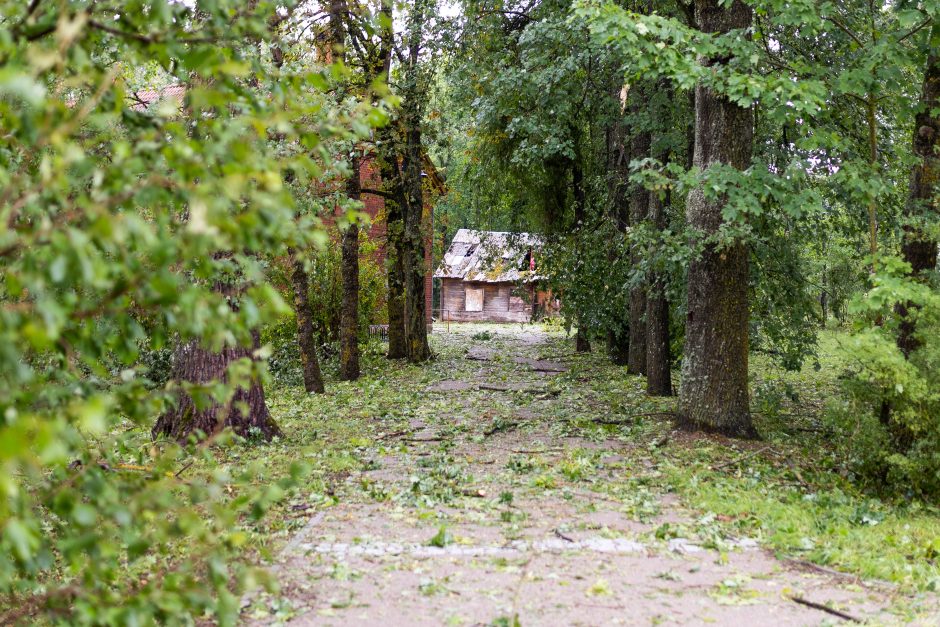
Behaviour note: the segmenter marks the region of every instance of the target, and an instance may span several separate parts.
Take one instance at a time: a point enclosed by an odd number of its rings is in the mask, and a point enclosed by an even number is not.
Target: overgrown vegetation
[[[883,3],[691,0],[620,3],[603,0],[463,1],[163,0],[0,0],[0,623],[122,624],[238,622],[247,589],[277,584],[258,567],[311,512],[337,505],[352,483],[367,500],[417,511],[437,524],[423,545],[443,550],[463,543],[441,511],[473,504],[513,542],[533,516],[518,504],[533,495],[589,493],[643,524],[656,520],[669,493],[697,516],[663,523],[643,539],[657,545],[685,537],[723,553],[744,537],[765,542],[786,558],[894,583],[905,593],[937,588],[940,485],[940,54],[940,2],[899,0]],[[457,227],[534,232],[544,244],[509,295],[528,294],[533,276],[561,299],[562,318],[517,331],[528,355],[512,355],[502,326],[428,340],[426,248],[437,261]],[[541,434],[494,465],[499,494],[480,489],[469,456],[517,434]],[[430,447],[409,468],[406,489],[365,475],[416,442]],[[748,603],[747,581],[729,578],[711,594]],[[430,392],[432,383],[467,393],[456,409]],[[359,234],[366,206],[383,228],[377,242]],[[428,597],[450,594],[449,581],[428,578],[418,591]],[[517,376],[521,365],[545,376],[536,385]],[[610,596],[609,581],[597,579],[586,594]],[[614,463],[599,451],[614,444],[624,450]],[[463,359],[469,342],[485,352]]]

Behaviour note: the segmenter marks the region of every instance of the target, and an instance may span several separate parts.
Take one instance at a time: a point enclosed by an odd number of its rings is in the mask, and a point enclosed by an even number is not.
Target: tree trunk
[[[389,195],[385,200],[386,218],[386,263],[388,290],[387,306],[388,316],[388,359],[403,359],[407,357],[407,346],[405,330],[405,281],[403,259],[405,254],[404,227],[402,208],[401,188],[396,168],[389,167],[386,160],[398,158],[392,150],[383,160],[381,171],[385,188]]]
[[[358,336],[359,328],[358,311],[359,289],[359,228],[357,223],[353,222],[345,229],[342,239],[342,277],[343,287],[340,329],[340,371],[339,375],[341,380],[356,380],[360,374]],[[359,159],[354,157],[351,164],[353,172],[347,180],[347,196],[352,200],[356,201],[360,200]]]
[[[927,60],[919,110],[915,117],[912,148],[916,161],[911,174],[905,217],[911,221],[905,224],[901,248],[902,257],[911,265],[911,276],[918,281],[926,281],[928,273],[937,267],[938,241],[919,225],[933,224],[938,216],[938,195],[940,191],[940,95],[940,54],[932,49]],[[896,308],[900,321],[897,345],[907,359],[921,346],[922,340],[916,336],[916,323],[911,317],[916,306],[911,303],[899,303]],[[906,452],[912,447],[916,436],[909,426],[893,419],[891,402],[884,400],[881,407],[880,420],[889,433],[895,450]],[[931,42],[940,37],[940,23],[932,26]]]
[[[647,308],[646,281],[644,280],[631,288],[629,299],[629,347],[627,368],[630,374],[645,374],[647,350],[645,317]],[[635,185],[632,190],[629,203],[630,225],[635,228],[641,226],[648,216],[650,195],[643,185]],[[635,129],[630,148],[631,161],[650,157],[651,135],[649,129]],[[630,100],[632,113],[638,114],[646,104],[642,93],[636,93]],[[631,248],[631,263],[635,270],[641,262],[639,247],[634,244]]]
[[[403,210],[405,202],[399,165],[399,146],[395,126],[387,125],[377,131],[377,141],[378,166],[386,195],[384,200],[386,219],[386,268],[388,291],[387,305],[388,319],[388,359],[403,359],[407,357],[407,346],[405,328],[404,221]],[[387,85],[389,81],[392,53],[394,45],[394,20],[392,0],[380,0],[381,45],[375,70],[377,78]]]
[[[176,407],[160,416],[152,430],[152,437],[157,438],[163,436],[182,442],[193,436],[200,440],[213,435],[228,427],[240,436],[248,438],[261,437],[268,440],[281,433],[277,425],[272,419],[266,406],[263,388],[259,381],[251,381],[247,388],[239,387],[230,401],[224,407],[206,397],[195,400],[189,393],[179,389]],[[227,370],[232,363],[240,359],[253,359],[252,354],[259,344],[257,334],[253,334],[253,347],[228,347],[219,352],[213,352],[200,347],[196,340],[181,345],[177,348],[171,375],[173,381],[197,384],[208,384],[214,381],[227,380]]]
[[[610,97],[617,102],[619,113],[607,128],[607,162],[608,190],[610,201],[610,218],[621,235],[625,234],[629,221],[629,153],[626,139],[627,131],[623,118],[623,105],[621,101],[621,87],[619,79],[611,88]],[[629,310],[624,311],[619,307],[613,312],[608,333],[608,353],[612,362],[617,365],[627,365],[629,356]],[[615,241],[609,253],[610,262],[614,263],[621,252]]]
[[[938,200],[940,193],[940,55],[935,48],[928,58],[922,90],[920,109],[915,118],[913,138],[913,154],[917,160],[912,171],[905,213],[908,220],[935,221],[940,215]],[[901,250],[903,258],[911,265],[913,277],[921,281],[937,265],[938,241],[915,223],[905,224]],[[897,344],[907,358],[921,343],[915,336],[915,324],[909,317],[911,304],[899,306],[899,314],[902,319]],[[931,42],[940,39],[940,23],[932,27]]]
[[[748,284],[749,274],[747,245],[741,241],[732,241],[719,248],[712,242],[706,242],[701,255],[690,263],[688,277],[688,306],[685,347],[680,395],[680,415],[687,426],[737,437],[756,437],[749,410],[748,379]],[[752,111],[736,105],[702,85],[697,85],[696,90],[695,168],[703,171],[716,164],[726,164],[739,169],[748,168],[752,155],[753,133]],[[696,0],[696,19],[703,32],[725,33],[733,29],[745,29],[751,25],[751,8],[739,0],[724,5],[718,0]],[[721,227],[723,200],[707,200],[703,190],[699,187],[690,192],[687,202],[687,223],[703,238],[713,237]],[[708,66],[729,63],[729,58],[703,59]]]
[[[649,288],[646,305],[646,361],[647,393],[654,396],[669,396],[673,394],[671,379],[670,333],[670,311],[665,289],[665,278],[661,271],[654,271],[649,278]],[[649,219],[659,234],[665,229],[667,222],[664,207],[658,193],[650,193]]]
[[[574,229],[579,230],[585,226],[586,218],[586,200],[583,179],[583,172],[579,155],[571,162],[572,183],[574,198],[574,212],[575,222]],[[576,352],[591,352],[591,346],[587,330],[583,322],[583,318],[579,317],[577,321],[577,327],[575,343]]]
[[[307,392],[324,393],[325,389],[316,349],[316,343],[313,320],[309,300],[309,278],[302,259],[297,257],[291,250],[292,257],[292,272],[291,276],[297,329],[297,336],[303,372],[304,387]]]
[[[421,173],[421,136],[417,118],[412,118],[407,133],[405,158],[403,164],[405,190],[407,199],[404,226],[405,253],[404,257],[406,350],[408,361],[415,363],[426,361],[431,355],[427,334],[426,290],[425,279],[427,271],[425,264],[425,235],[423,225],[423,187]]]
[[[404,151],[401,162],[404,197],[404,253],[406,351],[409,362],[418,363],[430,359],[431,355],[427,334],[427,316],[425,279],[427,271],[425,266],[424,195],[422,175],[422,162],[423,150],[421,126],[422,120],[422,103],[426,95],[420,85],[419,68],[421,46],[426,15],[423,7],[419,3],[412,6],[408,28],[408,54],[403,91],[402,122],[404,137]]]

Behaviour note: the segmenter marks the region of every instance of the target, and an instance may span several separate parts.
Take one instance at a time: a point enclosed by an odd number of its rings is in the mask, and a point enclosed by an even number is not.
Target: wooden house
[[[440,321],[528,322],[541,315],[551,314],[557,311],[557,303],[549,291],[541,288],[544,279],[537,274],[537,257],[542,242],[538,237],[530,234],[459,229],[433,277],[441,279],[440,296],[440,309],[436,313]]]

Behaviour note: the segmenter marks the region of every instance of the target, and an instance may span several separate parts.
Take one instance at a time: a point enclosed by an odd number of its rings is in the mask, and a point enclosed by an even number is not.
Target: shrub
[[[838,426],[837,433],[843,434],[840,445],[851,467],[864,480],[880,488],[903,494],[937,499],[940,495],[940,294],[931,285],[914,281],[905,274],[910,268],[898,259],[887,259],[873,279],[873,288],[852,302],[849,312],[858,316],[856,329],[841,344],[841,350],[847,361],[847,369],[842,378],[844,396],[831,404],[829,417]],[[896,313],[901,303],[909,303],[910,320],[916,324],[916,337],[921,345],[906,358],[895,342],[903,319]]]

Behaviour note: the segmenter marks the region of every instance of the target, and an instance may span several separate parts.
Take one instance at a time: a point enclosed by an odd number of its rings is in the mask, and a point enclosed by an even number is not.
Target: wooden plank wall
[[[463,321],[526,322],[530,320],[530,306],[524,299],[512,295],[513,285],[509,283],[479,283],[471,282],[465,283],[459,279],[442,279],[441,292],[441,306],[444,311],[440,312],[440,320]],[[484,289],[483,312],[469,312],[465,310],[465,286]]]

